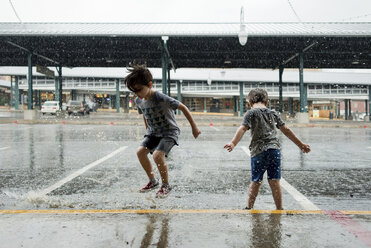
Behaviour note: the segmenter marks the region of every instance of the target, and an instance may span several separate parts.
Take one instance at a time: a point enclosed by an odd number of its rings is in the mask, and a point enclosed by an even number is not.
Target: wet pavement
[[[140,125],[103,125],[35,124],[31,125],[10,123],[0,125],[0,212],[0,241],[8,247],[50,247],[50,241],[56,242],[57,247],[236,247],[298,247],[298,241],[301,247],[370,247],[371,213],[371,128],[343,128],[293,127],[294,132],[305,142],[311,144],[312,152],[304,155],[285,136],[280,134],[282,145],[282,177],[312,205],[304,204],[293,191],[283,189],[284,209],[296,211],[276,213],[258,210],[274,210],[274,204],[268,184],[265,178],[255,205],[257,212],[241,211],[246,205],[247,192],[250,181],[249,157],[246,151],[249,141],[248,133],[231,154],[222,148],[233,136],[240,121],[234,126],[222,126],[225,119],[218,122],[213,119],[214,125],[200,127],[203,134],[195,141],[187,124],[181,124],[180,146],[173,148],[168,158],[170,183],[175,187],[167,199],[155,199],[155,191],[143,194],[137,191],[148,181],[138,161],[135,152],[144,134],[144,128]],[[84,210],[123,210],[117,213],[84,213]],[[334,218],[330,213],[336,210],[353,212]],[[4,210],[36,210],[33,213],[5,213]],[[78,210],[83,212],[77,213],[50,213],[49,211]],[[148,213],[133,213],[124,211],[149,209]],[[312,207],[322,211],[310,214],[304,212]],[[190,213],[186,210],[205,210],[197,213]],[[224,210],[219,213],[205,211],[207,210]],[[179,212],[165,212],[168,210],[179,210]],[[43,214],[37,210],[47,210]]]

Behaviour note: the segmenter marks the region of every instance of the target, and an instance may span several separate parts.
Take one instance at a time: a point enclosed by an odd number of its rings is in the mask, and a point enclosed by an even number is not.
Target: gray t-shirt
[[[143,113],[148,126],[146,135],[152,135],[158,137],[169,137],[174,139],[177,144],[178,140],[178,136],[180,133],[180,129],[179,129],[175,119],[174,112],[179,106],[180,102],[177,100],[157,91],[156,90],[152,97],[148,100],[141,99],[137,97],[135,100],[137,106],[139,114]]]
[[[279,128],[285,124],[278,113],[276,111],[266,108],[252,108],[245,113],[242,125],[248,127],[251,131],[251,142],[249,147],[251,154],[251,158],[266,150],[271,149],[280,149],[280,145],[279,141],[277,137],[277,131],[276,127]]]

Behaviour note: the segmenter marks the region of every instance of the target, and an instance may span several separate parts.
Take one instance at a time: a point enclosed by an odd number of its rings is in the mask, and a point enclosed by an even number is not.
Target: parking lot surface
[[[198,139],[194,139],[188,126],[181,124],[180,146],[174,147],[168,158],[169,176],[173,191],[166,199],[155,199],[155,192],[139,193],[139,189],[147,183],[147,178],[137,159],[135,152],[145,132],[141,124],[127,125],[72,125],[68,123],[44,124],[0,124],[1,135],[0,144],[0,241],[8,247],[48,247],[52,241],[59,247],[151,247],[297,247],[299,241],[302,247],[371,247],[370,233],[371,227],[371,128],[293,127],[294,132],[305,142],[311,145],[312,153],[304,154],[283,135],[279,135],[282,145],[282,179],[284,211],[274,211],[274,203],[265,177],[253,211],[241,210],[246,206],[247,192],[250,181],[249,135],[247,134],[233,152],[229,153],[222,148],[233,136],[240,122],[236,122],[236,126],[223,126],[221,121],[208,126],[204,125],[200,127],[202,133]],[[158,179],[160,173],[155,169]]]

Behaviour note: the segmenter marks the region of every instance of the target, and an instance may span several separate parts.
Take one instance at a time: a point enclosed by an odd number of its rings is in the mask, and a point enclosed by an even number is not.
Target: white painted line
[[[251,156],[250,151],[246,146],[241,146],[241,149],[249,156]]]
[[[308,199],[301,193],[298,191],[283,178],[281,178],[280,183],[280,184],[295,200],[299,202],[299,203],[304,209],[305,210],[322,210],[319,208]]]
[[[213,126],[210,126],[210,128],[212,128],[217,131],[221,131],[219,129]]]
[[[370,149],[371,149],[371,147],[367,147]]]
[[[9,148],[11,147],[4,147],[0,148],[0,150],[4,150]]]
[[[80,169],[63,179],[59,181],[53,185],[45,189],[35,193],[28,193],[33,197],[42,197],[60,187],[66,183],[72,180],[78,176],[82,174],[88,170],[96,166],[114,156],[119,153],[123,151],[128,147],[126,146],[120,148],[100,159],[96,161],[91,163]]]
[[[301,193],[297,190],[285,180],[285,179],[281,177],[280,184],[297,202],[305,209],[303,210],[322,210],[319,208],[308,199]],[[242,151],[243,149],[250,157],[250,152],[246,146],[241,146]]]

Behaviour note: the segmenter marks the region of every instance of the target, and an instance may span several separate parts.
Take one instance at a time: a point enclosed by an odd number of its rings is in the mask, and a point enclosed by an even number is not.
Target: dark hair
[[[130,91],[134,92],[138,90],[135,86],[138,85],[148,85],[153,79],[151,72],[148,69],[145,64],[129,64],[129,67],[127,67],[129,74],[126,76],[124,81],[127,87]]]
[[[250,91],[248,95],[248,100],[251,105],[260,102],[266,104],[268,101],[268,95],[266,91],[266,90],[259,88],[255,88]]]

